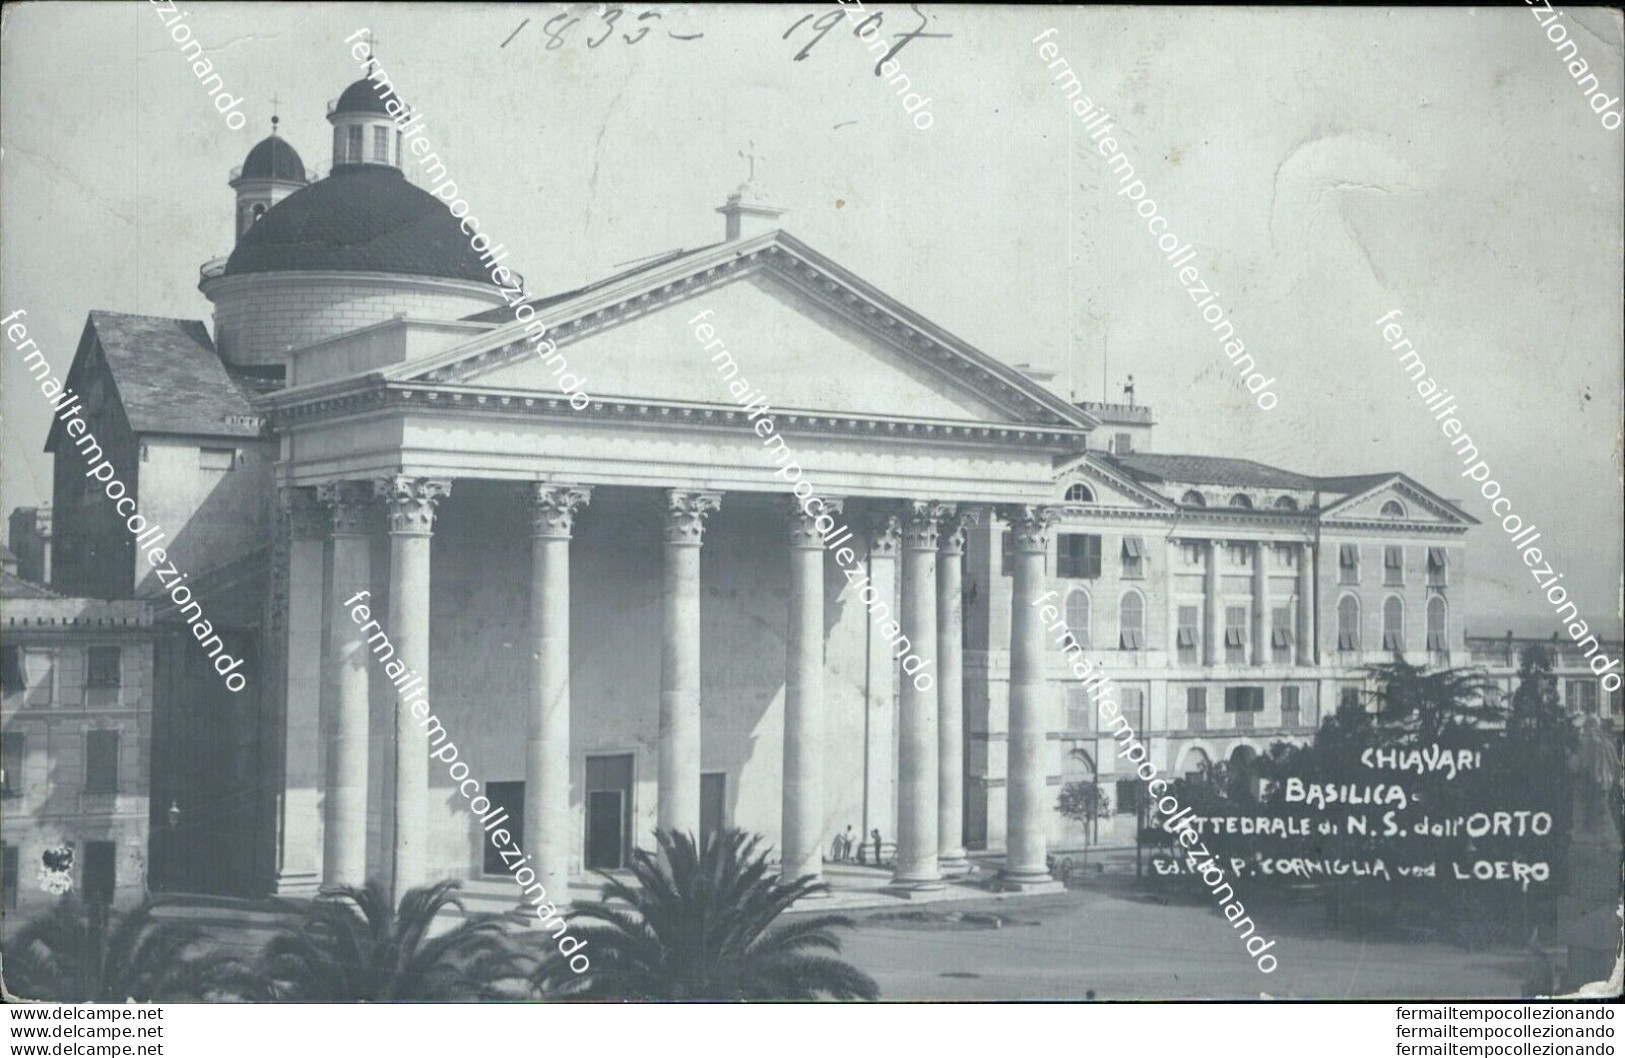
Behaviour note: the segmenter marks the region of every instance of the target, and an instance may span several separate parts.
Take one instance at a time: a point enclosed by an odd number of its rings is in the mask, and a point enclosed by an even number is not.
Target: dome
[[[385,165],[336,166],[333,174],[282,199],[243,235],[227,263],[224,275],[310,271],[365,271],[439,277],[489,284],[490,276],[445,202],[408,182],[399,170]]]
[[[271,179],[288,180],[303,183],[307,181],[306,170],[299,155],[292,146],[274,134],[261,141],[251,149],[237,175],[237,179]]]
[[[348,86],[342,94],[333,109],[332,113],[375,113],[389,116],[389,111],[377,90],[377,83],[366,78],[362,78]]]

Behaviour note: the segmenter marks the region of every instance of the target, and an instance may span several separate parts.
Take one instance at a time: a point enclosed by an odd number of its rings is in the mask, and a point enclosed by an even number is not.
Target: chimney
[[[725,240],[730,242],[751,238],[779,227],[777,220],[786,210],[745,199],[741,189],[729,196],[724,205],[715,211],[725,216]]]

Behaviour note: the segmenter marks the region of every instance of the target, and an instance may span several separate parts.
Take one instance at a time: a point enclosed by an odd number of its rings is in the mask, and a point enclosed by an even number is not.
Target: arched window
[[[1092,746],[1092,743],[1076,741],[1069,743],[1062,765],[1062,774],[1063,782],[1072,781],[1093,781],[1096,776],[1096,768],[1093,758],[1086,747]]]
[[[1296,499],[1290,496],[1283,495],[1277,498],[1274,503],[1275,509],[1288,510],[1299,510],[1299,505]]]
[[[1067,595],[1065,607],[1065,625],[1079,645],[1086,650],[1091,648],[1091,597],[1085,589],[1075,589]]]
[[[1358,599],[1352,595],[1344,595],[1338,602],[1338,649],[1347,653],[1360,650],[1360,612]]]
[[[1427,603],[1427,648],[1437,663],[1447,664],[1449,648],[1447,603],[1442,596],[1434,596]]]
[[[1407,512],[1403,504],[1396,500],[1391,499],[1381,504],[1380,513],[1383,517],[1398,518],[1404,518]]]
[[[1186,506],[1202,507],[1206,507],[1206,500],[1202,493],[1196,490],[1187,490],[1182,496],[1180,502]]]
[[[1065,496],[1065,502],[1088,503],[1095,503],[1095,495],[1087,484],[1078,483],[1070,486],[1067,490]]]
[[[1384,601],[1383,616],[1383,649],[1397,653],[1405,651],[1404,638],[1404,612],[1403,601],[1397,596],[1390,596]]]
[[[1249,509],[1253,509],[1253,503],[1249,496],[1240,492],[1231,496],[1228,502],[1229,506],[1234,508]]]
[[[1119,648],[1125,650],[1144,650],[1144,601],[1139,593],[1131,591],[1123,595],[1120,603],[1119,620],[1120,625]]]
[[[1185,751],[1178,770],[1181,775],[1188,779],[1199,779],[1211,765],[1210,758],[1204,750],[1198,747],[1190,747]]]

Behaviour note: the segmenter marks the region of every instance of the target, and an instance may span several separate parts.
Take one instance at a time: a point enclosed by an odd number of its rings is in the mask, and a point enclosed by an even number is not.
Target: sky
[[[1536,586],[1373,325],[1393,309],[1517,512],[1541,525],[1546,555],[1590,618],[1617,626],[1621,603],[1622,131],[1604,128],[1540,26],[1525,8],[1066,8],[878,5],[882,35],[943,34],[909,39],[895,57],[933,119],[921,132],[833,5],[678,6],[192,3],[177,7],[248,120],[229,130],[151,4],[7,4],[0,39],[0,304],[28,310],[29,334],[65,372],[90,309],[212,320],[196,269],[232,246],[230,171],[269,130],[274,95],[284,137],[324,175],[332,162],[325,108],[359,73],[344,38],[370,27],[394,85],[418,110],[451,176],[536,294],[569,289],[641,257],[721,239],[719,207],[755,159],[756,187],[785,214],[786,230],[993,357],[1050,368],[1075,399],[1120,399],[1127,375],[1156,416],[1155,450],[1245,457],[1318,475],[1403,471],[1487,523],[1470,534],[1469,630],[1499,633],[1511,616],[1552,620]],[[1273,386],[1277,407],[1259,411],[1052,79],[1033,39],[1048,30],[1089,97],[1115,115],[1113,135]],[[0,362],[0,507],[47,501],[46,408],[7,348]],[[1625,96],[1618,12],[1568,7],[1561,17],[1608,97]]]

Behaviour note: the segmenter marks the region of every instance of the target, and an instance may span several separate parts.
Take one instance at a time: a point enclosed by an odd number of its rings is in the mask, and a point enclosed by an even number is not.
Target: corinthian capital
[[[870,554],[877,556],[897,556],[901,538],[901,521],[895,510],[872,510],[868,513],[867,524]]]
[[[789,501],[788,521],[791,547],[819,548],[824,546],[824,534],[819,529],[817,523],[820,519],[827,519],[832,523],[829,531],[833,532],[834,522],[843,512],[844,501],[839,499],[818,499],[821,508],[816,515],[809,513],[800,500],[792,497]]]
[[[389,532],[399,534],[429,534],[432,530],[435,505],[451,491],[451,482],[447,480],[420,478],[404,475],[394,475],[374,480],[374,495],[386,503]]]
[[[590,501],[591,487],[535,483],[530,486],[533,537],[569,539],[573,532],[573,522],[576,511]]]
[[[1061,511],[1060,507],[1045,505],[1013,505],[1000,508],[999,514],[1010,526],[1012,534],[1012,550],[1018,552],[1046,552],[1048,545],[1050,528],[1060,519]]]
[[[981,522],[984,513],[984,509],[960,504],[953,513],[943,519],[939,549],[943,555],[958,556],[964,553],[968,526]]]
[[[899,507],[899,515],[902,526],[903,545],[906,550],[937,550],[944,519],[952,515],[955,510],[954,506],[933,501],[908,501]]]
[[[666,540],[671,543],[699,546],[702,540],[705,516],[720,508],[721,492],[716,492],[673,489],[666,492],[665,528]]]
[[[345,481],[317,485],[316,490],[317,499],[327,507],[332,536],[350,536],[366,534],[369,528],[369,521],[374,508],[372,491],[362,481]]]

